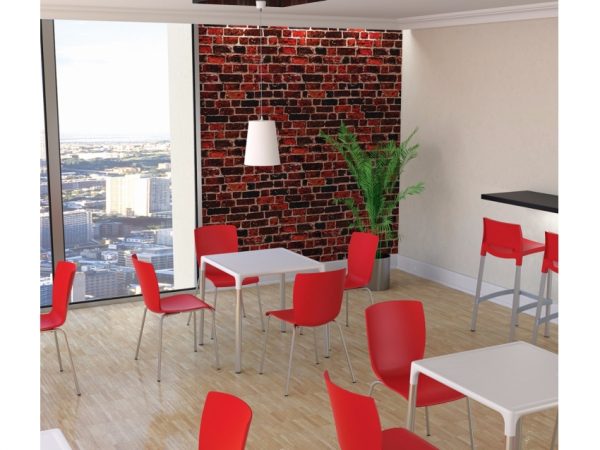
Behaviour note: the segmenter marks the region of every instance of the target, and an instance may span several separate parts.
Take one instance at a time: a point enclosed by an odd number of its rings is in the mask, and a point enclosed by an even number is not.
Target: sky
[[[61,139],[88,138],[135,137],[167,138],[169,134],[167,24],[120,22],[107,22],[56,20],[55,25],[55,42],[57,66],[57,82]]]

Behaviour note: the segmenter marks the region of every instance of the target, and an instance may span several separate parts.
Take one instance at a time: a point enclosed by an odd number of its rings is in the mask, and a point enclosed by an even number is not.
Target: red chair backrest
[[[338,439],[341,450],[358,450],[381,449],[383,444],[382,437],[381,425],[375,402],[373,398],[348,391],[331,382],[328,372],[326,370],[324,376],[333,412]]]
[[[153,266],[151,263],[139,260],[136,254],[131,255],[134,267],[141,289],[144,302],[147,308],[151,311],[156,313],[160,313],[162,312],[160,300],[160,293],[156,274]]]
[[[480,255],[485,256],[488,252],[495,256],[502,258],[513,258],[517,260],[517,265],[522,265],[522,243],[523,239],[521,225],[493,220],[488,218],[483,218],[484,229]]]
[[[378,378],[384,378],[388,375],[409,375],[412,361],[422,359],[424,355],[426,336],[424,310],[421,302],[417,300],[395,300],[393,301],[380,302],[370,306],[365,310],[366,320],[366,329],[369,353],[372,369]]]
[[[201,256],[224,253],[231,253],[238,252],[238,243],[237,230],[234,225],[207,225],[196,228],[194,231],[197,264],[200,265]],[[208,276],[212,273],[219,273],[223,272],[212,266],[206,265],[206,275]]]
[[[325,324],[335,319],[338,315],[340,311],[343,298],[345,273],[345,269],[334,270],[336,271],[297,274],[295,278],[293,290],[293,300],[294,318],[297,325],[310,326],[317,326]]]
[[[545,274],[549,270],[551,270],[558,274],[558,234],[550,232],[545,232],[545,249],[542,270]]]
[[[377,250],[379,237],[370,233],[360,232],[353,232],[351,236],[348,252],[348,275],[362,281],[366,286],[370,281]]]
[[[76,266],[74,263],[65,261],[58,261],[53,278],[52,297],[52,307],[50,313],[52,316],[57,318],[60,322],[58,326],[62,325],[66,319],[70,294],[71,292],[76,270]]]
[[[198,450],[244,450],[252,417],[252,411],[248,404],[239,398],[226,393],[212,391],[207,394],[200,425]]]

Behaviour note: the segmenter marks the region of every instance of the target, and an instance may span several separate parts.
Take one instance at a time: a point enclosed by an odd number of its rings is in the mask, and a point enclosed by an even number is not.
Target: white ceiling
[[[307,26],[379,26],[401,28],[410,28],[409,24],[421,22],[427,24],[437,21],[466,21],[471,23],[557,16],[557,2],[544,2],[533,0],[324,0],[326,1],[285,8],[266,8],[263,14],[265,24]],[[255,23],[257,15],[256,8],[244,6],[201,5],[193,4],[191,0],[41,0],[41,18],[160,21],[169,22],[236,24]],[[495,20],[488,19],[495,16]]]

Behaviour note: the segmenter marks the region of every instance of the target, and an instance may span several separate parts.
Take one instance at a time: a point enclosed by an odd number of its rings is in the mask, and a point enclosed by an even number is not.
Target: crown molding
[[[361,28],[395,30],[443,27],[498,22],[558,17],[558,2],[541,3],[511,7],[496,8],[395,19],[383,19],[341,16],[325,16],[301,15],[286,13],[263,12],[263,25],[301,27],[348,28]],[[120,21],[238,25],[257,24],[257,16],[254,10],[248,12],[237,10],[231,12],[201,6],[178,10],[168,9],[93,7],[73,5],[41,5],[41,19],[101,20]]]
[[[508,7],[493,8],[450,13],[410,17],[397,20],[398,29],[411,29],[432,28],[454,26],[488,23],[512,21],[526,20],[558,17],[558,2],[546,2],[533,4]]]
[[[41,6],[41,19],[95,20],[174,23],[207,24],[236,25],[256,25],[258,21],[258,16],[254,9],[247,12],[243,11],[228,12],[220,10],[203,9],[199,4],[197,9],[174,10],[139,8],[117,8],[51,5],[53,6]],[[303,15],[263,11],[262,21],[263,25],[301,27],[344,28],[361,28],[394,30],[399,28],[396,19],[383,19],[340,16],[325,16]]]

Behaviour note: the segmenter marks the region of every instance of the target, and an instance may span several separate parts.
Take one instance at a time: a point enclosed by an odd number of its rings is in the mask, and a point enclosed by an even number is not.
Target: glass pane
[[[169,59],[169,25],[163,24],[66,21],[55,21],[55,36],[65,245],[66,259],[75,262],[78,267],[73,289],[72,302],[120,297],[140,293],[130,256],[136,252],[139,258],[153,263],[162,290],[194,287],[194,276],[180,277],[175,282],[173,235],[174,212],[172,206],[173,151],[170,118],[170,110],[178,110],[170,98],[169,64],[177,63]],[[193,223],[176,221],[179,234],[189,237],[193,249]],[[187,177],[195,177],[193,162],[183,169]],[[177,148],[193,158],[194,146]],[[192,188],[189,193],[189,207],[194,208],[195,196]],[[175,25],[188,30],[190,25]]]
[[[48,180],[46,144],[45,136],[44,103],[42,98],[41,104],[42,112],[41,116],[42,118],[40,138],[41,142],[40,163],[40,305],[43,307],[51,305],[52,276],[51,229],[50,231],[49,211]]]

